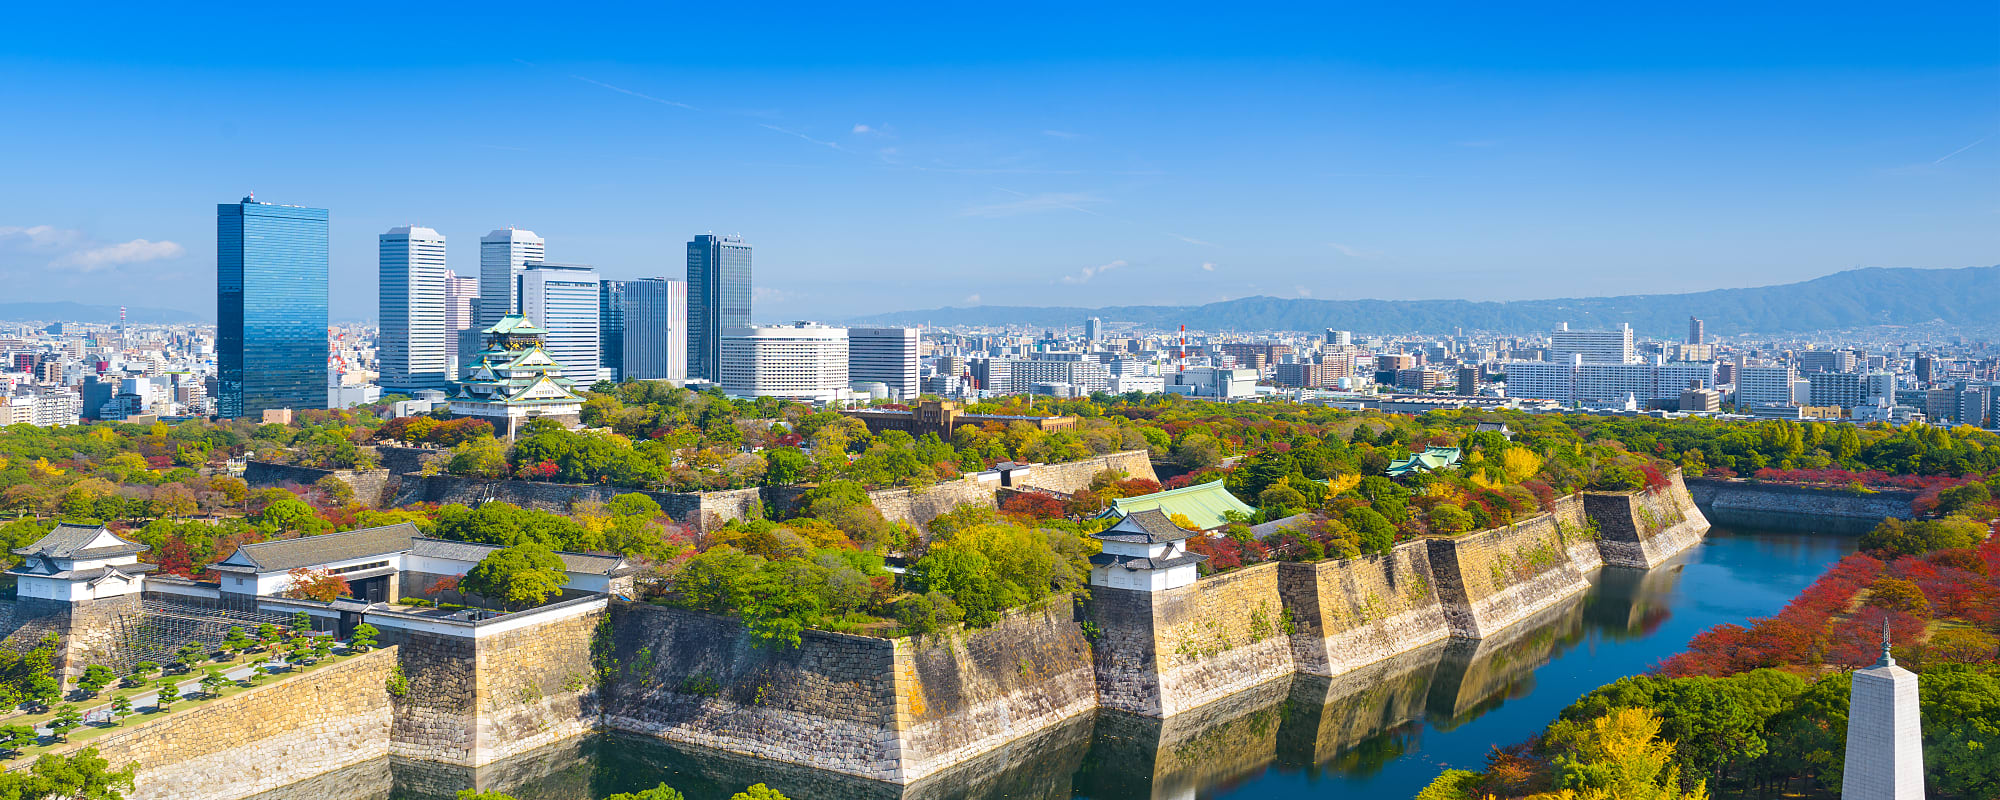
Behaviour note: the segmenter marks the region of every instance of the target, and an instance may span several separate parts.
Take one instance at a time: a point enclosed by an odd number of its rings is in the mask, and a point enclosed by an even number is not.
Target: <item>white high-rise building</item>
[[[1563,329],[1551,333],[1550,356],[1549,361],[1562,364],[1572,363],[1575,356],[1581,356],[1584,363],[1632,364],[1640,361],[1635,352],[1632,331],[1629,324],[1621,324],[1618,329],[1610,331],[1574,331]]]
[[[685,281],[659,278],[624,281],[622,332],[622,379],[662,379],[674,381],[686,380],[688,371],[688,341],[687,334],[688,286]]]
[[[847,333],[849,353],[849,377],[851,381],[878,381],[886,385],[892,399],[913,400],[920,394],[920,328],[886,328],[850,328]]]
[[[1767,405],[1793,405],[1793,385],[1797,379],[1796,371],[1790,366],[1774,366],[1739,366],[1736,371],[1736,401],[1739,405],[1751,407]]]
[[[721,387],[727,394],[740,397],[775,397],[816,402],[838,400],[849,388],[849,343],[847,330],[803,321],[788,325],[725,329],[720,343]]]
[[[1679,399],[1682,392],[1698,381],[1703,388],[1715,386],[1716,365],[1712,362],[1674,362],[1647,364],[1633,364],[1581,362],[1561,363],[1518,361],[1504,364],[1508,396],[1515,398],[1553,400],[1565,403],[1606,404],[1619,402],[1629,395],[1641,403],[1653,400]]]
[[[493,325],[503,316],[520,311],[518,298],[519,276],[527,263],[545,261],[545,241],[531,231],[511,227],[494,231],[481,238],[478,312],[472,327],[482,330]]]
[[[379,382],[385,391],[411,393],[423,389],[443,387],[450,377],[447,342],[445,288],[447,271],[445,265],[446,238],[433,229],[419,226],[402,226],[379,235]]]
[[[455,376],[462,374],[461,350],[467,357],[479,351],[477,347],[461,348],[461,342],[468,330],[474,331],[476,341],[475,312],[479,290],[478,279],[474,277],[462,277],[448,269],[445,273],[444,294],[444,314],[447,356],[447,361],[451,368],[450,375]]]
[[[583,383],[597,380],[600,364],[600,290],[598,273],[592,266],[531,262],[519,274],[517,294],[521,313],[536,326],[546,331],[542,348],[563,367],[563,374]]]

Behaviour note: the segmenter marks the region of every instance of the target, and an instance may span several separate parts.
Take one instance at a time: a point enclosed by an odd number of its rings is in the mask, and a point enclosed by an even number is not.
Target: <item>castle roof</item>
[[[422,534],[412,523],[404,522],[385,526],[239,546],[231,556],[211,566],[218,571],[268,573],[321,565],[378,555],[386,555],[410,550],[414,539]]]
[[[1180,527],[1173,522],[1168,515],[1156,509],[1147,509],[1128,513],[1110,528],[1092,536],[1104,541],[1154,544],[1178,541],[1197,535],[1196,533]]]
[[[15,555],[71,559],[96,559],[138,554],[149,549],[146,545],[123,539],[102,526],[60,523],[48,534],[26,546],[12,550]]]
[[[1254,509],[1236,498],[1225,489],[1222,480],[1140,496],[1113,500],[1103,516],[1125,516],[1141,510],[1157,510],[1170,517],[1176,513],[1184,516],[1202,530],[1217,528],[1227,524],[1226,512],[1234,511],[1247,516],[1254,513]]]
[[[487,334],[512,335],[546,335],[547,331],[536,326],[524,315],[517,313],[511,313],[502,317],[492,326],[481,332]]]

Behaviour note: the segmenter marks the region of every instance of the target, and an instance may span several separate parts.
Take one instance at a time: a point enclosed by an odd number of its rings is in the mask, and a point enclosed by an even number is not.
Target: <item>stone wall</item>
[[[388,469],[360,470],[331,470],[257,461],[247,463],[244,479],[251,488],[279,486],[290,482],[308,487],[324,477],[333,476],[348,484],[354,490],[355,498],[360,502],[378,507],[403,504],[394,501],[397,493],[387,491],[394,473]]]
[[[1056,464],[1041,464],[1033,467],[1029,476],[1023,482],[1025,486],[1065,493],[1071,493],[1088,487],[1094,476],[1108,469],[1125,472],[1129,478],[1141,478],[1158,482],[1159,478],[1153,468],[1148,450],[1114,452],[1076,462]]]
[[[474,707],[478,709],[471,766],[479,766],[595,730],[599,715],[597,679],[591,660],[593,638],[601,624],[608,624],[608,612],[600,611],[561,619],[478,639],[476,650],[476,682]]]
[[[1859,494],[1843,489],[1796,486],[1728,479],[1690,478],[1684,481],[1691,500],[1708,520],[1718,524],[1800,531],[1843,533],[1860,533],[1868,531],[1885,518],[1911,519],[1914,515],[1911,504],[1918,497],[1914,492],[1893,491]]]
[[[391,717],[387,681],[399,655],[391,647],[219,699],[186,706],[164,715],[152,715],[100,736],[62,748],[59,753],[94,746],[113,767],[138,762],[137,789],[127,800],[226,800],[269,790],[385,756],[388,752]],[[14,770],[26,769],[28,761],[12,764]]]
[[[1583,496],[1585,511],[1598,528],[1598,545],[1604,564],[1649,569],[1698,544],[1710,525],[1690,496],[1679,470],[1673,470],[1666,487],[1657,491],[1645,490],[1617,493],[1588,493]]]
[[[1295,668],[1287,635],[1284,601],[1279,588],[1279,563],[1267,563],[1204,579],[1191,586],[1152,593],[1093,586],[1090,615],[1099,632],[1094,650],[1100,707],[1147,716],[1169,716],[1291,674]]]
[[[1397,545],[1388,556],[1368,555],[1345,560],[1279,564],[1280,588],[1287,615],[1293,659],[1299,673],[1332,677],[1393,655],[1449,638],[1451,633],[1428,558],[1428,542],[1420,540]]]
[[[47,633],[63,634],[68,624],[69,603],[39,598],[18,598],[13,600],[0,601],[0,645],[17,652],[25,652],[36,647]]]
[[[1558,501],[1556,509],[1503,528],[1489,529],[1448,538],[1436,537],[1427,540],[1432,571],[1453,636],[1482,639],[1589,587],[1584,572],[1596,565],[1578,561],[1571,546],[1580,537],[1588,536],[1582,513],[1582,503],[1568,497]]]
[[[445,475],[431,476],[399,475],[389,503],[397,506],[423,502],[428,503],[474,505],[491,500],[553,512],[566,513],[578,502],[606,502],[618,495],[637,491],[629,488],[600,485],[566,484],[532,481],[482,479]],[[676,521],[706,531],[728,520],[746,518],[752,505],[762,501],[764,490],[749,488],[705,493],[639,492],[659,502],[664,512]]]
[[[472,638],[423,632],[384,630],[383,643],[393,642],[410,689],[394,702],[389,752],[405,758],[459,765],[471,764],[475,756],[477,680],[472,667],[477,661],[475,642]]]
[[[909,523],[921,530],[927,530],[929,523],[944,514],[964,505],[973,505],[989,508],[997,507],[998,481],[982,481],[972,476],[961,479],[923,487],[876,490],[868,493],[872,503],[888,521]]]

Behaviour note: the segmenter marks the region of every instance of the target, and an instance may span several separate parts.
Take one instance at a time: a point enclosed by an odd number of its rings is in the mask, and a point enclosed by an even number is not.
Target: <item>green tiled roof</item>
[[[1392,463],[1385,472],[1392,477],[1400,476],[1413,472],[1429,472],[1456,466],[1460,456],[1460,448],[1450,447],[1427,447],[1425,451]]]
[[[1116,499],[1102,516],[1122,516],[1144,510],[1157,510],[1169,516],[1180,513],[1202,530],[1217,528],[1227,523],[1224,512],[1235,511],[1249,516],[1256,510],[1236,498],[1225,489],[1221,480],[1142,496]]]
[[[537,327],[526,317],[520,314],[509,314],[504,316],[491,327],[482,332],[487,334],[538,335],[545,335],[546,331]]]

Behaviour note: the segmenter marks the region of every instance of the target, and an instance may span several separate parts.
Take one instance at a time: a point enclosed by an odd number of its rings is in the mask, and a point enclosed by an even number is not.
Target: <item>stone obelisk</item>
[[[1917,674],[1897,666],[1890,652],[1889,630],[1885,619],[1881,658],[1874,666],[1853,672],[1841,800],[1921,800],[1925,797]]]

